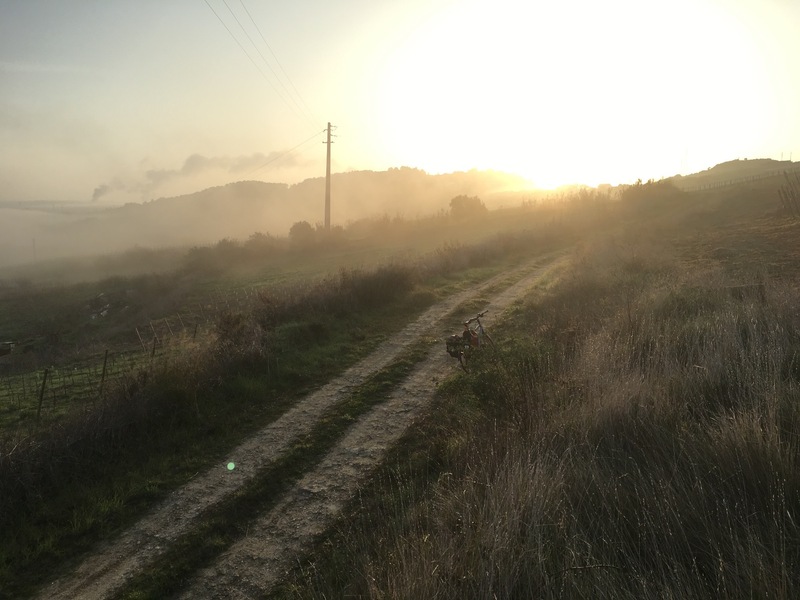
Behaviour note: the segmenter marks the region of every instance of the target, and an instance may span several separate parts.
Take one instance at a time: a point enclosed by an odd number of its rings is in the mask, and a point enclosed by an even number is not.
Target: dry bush
[[[217,317],[214,328],[216,337],[215,346],[216,353],[228,355],[228,361],[234,355],[242,357],[255,358],[259,357],[265,349],[264,331],[258,324],[252,313],[234,312],[227,311]]]
[[[339,274],[341,292],[347,300],[354,302],[356,306],[367,308],[376,307],[410,291],[417,280],[417,275],[412,266],[395,263],[389,263],[378,267],[370,272],[342,269]]]
[[[411,291],[418,279],[414,266],[397,263],[389,263],[370,270],[352,269],[341,269],[336,275],[332,275],[316,282],[304,282],[274,290],[264,290],[259,294],[260,305],[256,311],[256,317],[263,328],[269,331],[282,324],[305,319],[313,319],[320,315],[334,316],[352,313],[354,310],[375,308]]]

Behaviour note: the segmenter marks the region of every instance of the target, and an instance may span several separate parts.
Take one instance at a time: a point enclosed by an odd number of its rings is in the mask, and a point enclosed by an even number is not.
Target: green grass
[[[332,284],[323,282],[294,297],[295,320],[273,319],[272,305],[264,304],[265,313],[232,314],[217,323],[214,344],[203,337],[191,351],[132,373],[132,377],[109,387],[103,410],[72,413],[47,428],[43,425],[22,448],[30,454],[30,468],[19,462],[15,468],[5,447],[2,469],[12,469],[3,518],[4,542],[0,555],[0,573],[4,582],[0,598],[28,595],[37,584],[68,571],[97,540],[113,536],[171,491],[205,468],[246,436],[276,418],[309,389],[318,386],[366,354],[441,296],[474,284],[518,259],[500,253],[478,261],[494,260],[494,266],[456,272],[436,271],[437,286],[421,282],[394,289],[391,271],[376,273],[380,294],[361,286],[358,272],[347,276],[339,283],[351,306],[363,305],[362,310],[330,310],[338,300],[329,295]],[[333,432],[354,418],[344,413],[335,417]],[[292,465],[300,473],[307,456],[295,453]],[[459,261],[473,260],[461,249]],[[44,460],[51,467],[40,472]],[[29,456],[16,450],[15,458]]]
[[[388,313],[388,307],[371,315],[354,315],[340,319],[323,344],[283,354],[280,362],[267,377],[257,365],[241,367],[218,384],[193,398],[184,392],[184,384],[167,371],[151,384],[159,394],[166,397],[167,409],[154,416],[140,432],[118,441],[103,454],[85,453],[81,459],[87,461],[79,478],[55,481],[46,496],[27,504],[14,523],[8,523],[2,557],[6,594],[26,589],[43,577],[51,577],[65,559],[88,549],[94,540],[114,533],[140,515],[142,511],[210,463],[249,433],[276,418],[302,394],[325,381],[379,344],[387,332],[404,324],[404,316],[413,314],[422,307],[408,296],[404,308],[400,302],[394,306],[395,315]],[[106,508],[113,499],[116,508],[110,515]],[[352,331],[362,332],[354,343]],[[75,505],[83,507],[75,513]]]
[[[50,366],[42,370],[9,375],[0,379],[0,433],[11,438],[29,435],[79,410],[96,404],[101,401],[104,394],[120,379],[140,369],[147,368],[153,359],[150,352],[145,353],[140,350],[135,352],[109,353],[107,361],[104,353],[88,357],[84,361],[59,368]],[[171,341],[167,347],[161,346],[156,351],[156,360],[162,362],[171,360],[181,352],[181,347],[191,345],[188,340]],[[43,382],[45,369],[48,378]],[[39,410],[40,397],[42,402]]]
[[[154,564],[135,576],[118,595],[125,599],[162,598],[178,591],[190,575],[210,562],[235,541],[245,535],[250,522],[271,508],[284,492],[292,486],[302,475],[318,463],[358,418],[376,405],[384,401],[391,390],[410,373],[416,363],[422,359],[429,349],[430,342],[420,341],[389,366],[377,373],[355,389],[349,397],[329,409],[316,426],[296,441],[291,449],[259,473],[254,478],[228,499],[209,509],[200,518],[200,522],[190,533],[183,536]],[[233,521],[230,515],[237,515]]]

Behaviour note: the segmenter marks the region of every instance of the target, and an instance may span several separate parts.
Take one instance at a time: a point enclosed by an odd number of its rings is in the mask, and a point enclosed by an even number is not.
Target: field
[[[309,247],[294,248],[286,241],[258,234],[243,242],[224,240],[214,246],[187,249],[179,260],[174,250],[159,252],[140,249],[112,257],[39,265],[0,283],[0,330],[3,340],[15,340],[15,353],[0,359],[0,428],[27,427],[34,419],[38,422],[62,415],[77,403],[99,400],[106,379],[117,379],[154,359],[159,360],[180,354],[181,348],[213,335],[219,316],[224,314],[250,311],[266,296],[296,296],[313,285],[323,285],[350,271],[353,275],[382,264],[403,263],[414,269],[414,261],[450,263],[462,244],[463,225],[442,217],[410,222],[386,217],[358,223],[337,238],[323,239]],[[76,284],[52,283],[53,271],[108,274],[113,267],[123,272],[155,266],[161,253],[165,264],[174,266],[173,272],[143,273],[130,277],[108,276]],[[480,241],[514,231],[500,214],[479,223],[468,224],[468,238]],[[41,395],[45,369],[49,374]]]
[[[428,419],[411,432],[336,529],[318,542],[317,551],[278,592],[281,597],[425,597],[792,598],[800,586],[800,479],[797,474],[800,419],[797,361],[800,348],[797,245],[798,223],[764,206],[771,197],[766,187],[685,198],[695,205],[642,212],[612,232],[602,232],[576,249],[571,269],[527,300],[494,336],[508,341],[483,368],[443,386]]]
[[[423,312],[493,279],[473,298],[451,306],[453,325],[512,282],[511,273],[533,257],[568,253],[491,326],[499,347],[478,357],[469,373],[445,371],[432,404],[419,406],[419,414],[335,520],[292,562],[296,566],[270,592],[277,597],[771,597],[794,598],[800,587],[797,353],[799,349],[797,221],[780,210],[775,181],[763,180],[732,188],[684,194],[656,182],[637,186],[619,199],[584,192],[553,205],[493,211],[473,221],[374,222],[372,234],[301,249],[250,246],[229,242],[212,249],[179,276],[157,275],[68,286],[56,294],[33,286],[8,289],[1,300],[19,315],[15,339],[31,335],[35,359],[77,361],[86,349],[90,394],[59,372],[66,400],[47,398],[39,417],[36,373],[46,362],[20,361],[15,378],[27,373],[24,420],[17,380],[9,373],[3,383],[13,394],[0,416],[4,434],[0,466],[5,538],[0,559],[1,597],[28,596],[53,577],[69,574],[100,539],[111,540],[253,432],[287,414],[296,401],[388,342]],[[134,598],[170,596],[247,535],[248,530],[372,411],[410,379],[433,342],[423,336],[365,380],[274,465],[261,468],[247,488],[204,515],[165,558],[143,568],[114,594]],[[137,301],[99,325],[77,309],[87,299],[122,291]],[[136,357],[125,369],[101,371],[106,349],[123,364],[126,351]],[[173,330],[174,344],[160,344],[154,322]],[[55,326],[60,341],[40,334]]]

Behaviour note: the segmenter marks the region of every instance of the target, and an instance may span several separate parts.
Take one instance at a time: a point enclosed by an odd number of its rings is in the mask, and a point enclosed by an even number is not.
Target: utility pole
[[[327,141],[322,143],[327,144],[326,172],[325,195],[325,210],[324,225],[326,230],[330,230],[330,186],[331,176],[330,172],[331,158],[331,133],[332,127],[330,122],[327,123]]]

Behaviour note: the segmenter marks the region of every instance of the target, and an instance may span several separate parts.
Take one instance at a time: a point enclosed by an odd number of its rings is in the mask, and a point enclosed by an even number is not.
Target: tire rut
[[[281,416],[229,452],[227,458],[172,493],[151,512],[112,541],[101,543],[73,572],[41,588],[39,598],[100,600],[111,597],[132,577],[164,554],[172,542],[188,531],[204,511],[235,492],[289,449],[292,443],[311,430],[326,411],[347,397],[371,376],[387,366],[420,337],[445,326],[444,319],[462,303],[479,296],[508,279],[519,281],[493,297],[488,305],[493,312],[500,311],[537,280],[554,259],[553,255],[537,259],[456,294],[432,307],[392,337],[393,343],[383,345],[339,376],[304,398]],[[454,362],[438,345],[386,402],[378,406],[356,423],[318,468],[303,478],[256,526],[259,531],[232,546],[207,573],[217,573],[218,566],[226,561],[242,561],[240,566],[247,575],[240,582],[253,581],[251,593],[216,575],[210,578],[216,584],[202,583],[193,597],[250,597],[253,592],[262,596],[276,578],[264,574],[267,563],[271,574],[279,574],[288,556],[294,555],[327,525],[355,488],[405,429],[419,409],[431,396],[436,376]],[[351,437],[355,435],[373,436],[374,442],[367,444]],[[271,549],[266,554],[254,548],[257,539]],[[220,595],[210,595],[220,585],[230,586]],[[231,472],[225,465],[229,459],[237,465]],[[339,455],[346,443],[349,453]],[[337,473],[334,478],[321,476],[326,473]],[[303,518],[302,510],[311,511]],[[299,508],[312,501],[308,508]]]
[[[395,444],[433,397],[436,386],[443,374],[448,375],[455,364],[438,343],[407,379],[394,390],[386,401],[377,406],[355,423],[317,467],[302,477],[274,508],[250,526],[247,536],[234,544],[211,566],[198,572],[180,598],[190,599],[263,598],[292,568],[297,558],[310,548],[315,538],[332,526],[336,518],[383,460],[390,447]],[[488,306],[494,317],[506,309],[541,277],[544,267],[492,298]],[[444,335],[443,324],[438,324],[439,336]]]

